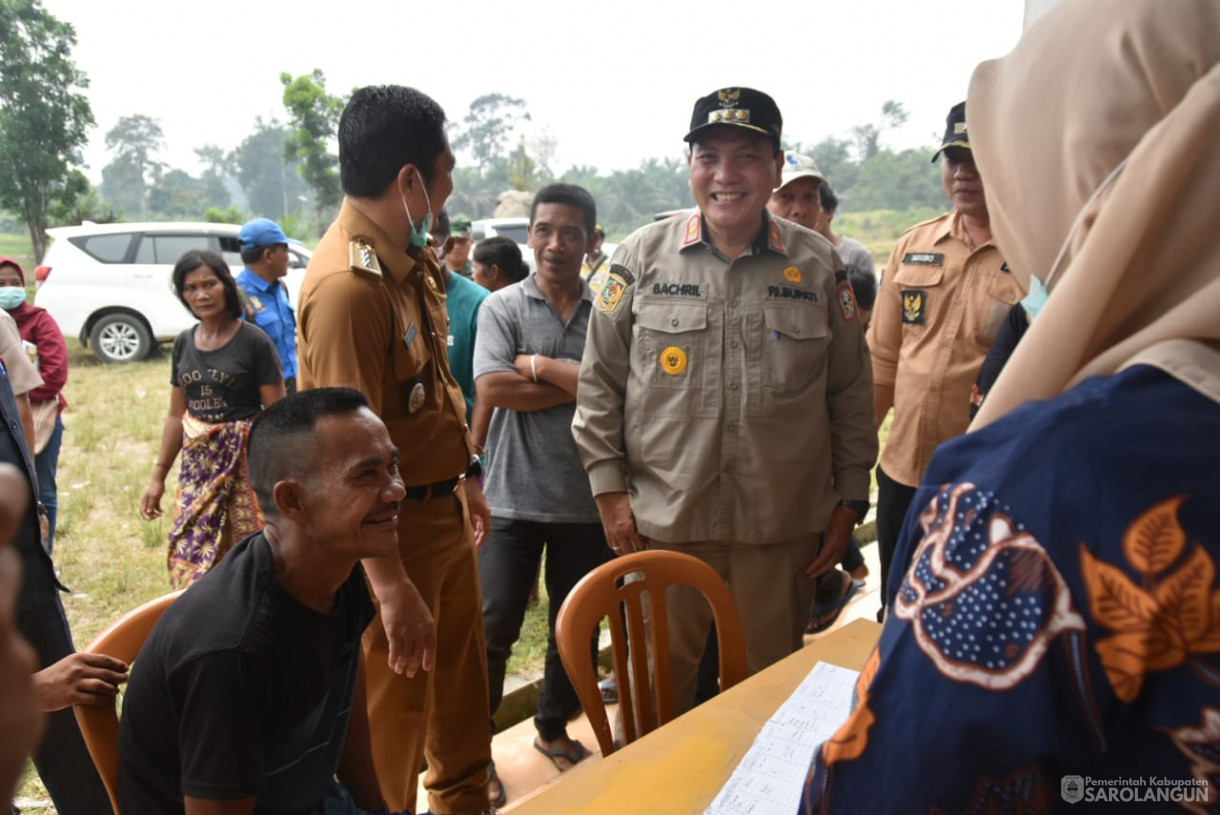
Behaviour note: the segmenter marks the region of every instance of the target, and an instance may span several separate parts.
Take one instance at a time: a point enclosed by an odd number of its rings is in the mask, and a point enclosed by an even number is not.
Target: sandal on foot
[[[856,593],[866,584],[861,580],[852,579],[844,594],[840,597],[817,604],[810,611],[810,621],[805,630],[805,634],[817,634],[825,631],[834,625],[842,611]]]
[[[546,748],[536,738],[533,742],[533,748],[552,761],[560,772],[568,770],[590,755],[589,751],[578,741],[573,738],[574,749],[569,751],[559,747],[553,748]],[[558,763],[557,759],[563,759],[570,765],[565,768]]]
[[[506,788],[497,773],[494,762],[490,764],[489,795],[489,802],[492,807],[497,808],[503,807],[507,801],[507,793]],[[492,796],[492,784],[498,786],[499,791],[497,795]]]

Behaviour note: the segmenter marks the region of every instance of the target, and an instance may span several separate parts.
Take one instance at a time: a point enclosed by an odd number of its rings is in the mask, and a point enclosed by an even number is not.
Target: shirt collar
[[[545,296],[538,287],[535,279],[538,272],[532,272],[520,282],[523,290],[526,295],[532,298],[542,300],[546,300]],[[582,278],[581,282],[581,291],[580,300],[594,303],[595,297],[587,283]]]
[[[262,278],[252,270],[245,266],[237,279],[244,284],[248,284],[262,292],[266,292],[272,288],[274,284],[268,282]]]
[[[961,242],[974,250],[978,250],[988,246],[993,246],[994,238],[981,246],[973,246],[962,222],[962,214],[954,208],[935,236],[934,243],[939,243],[947,238],[951,237]]]
[[[752,242],[750,253],[756,255],[769,251],[786,257],[786,250],[778,219],[771,219],[768,211],[764,208],[759,231]],[[679,248],[679,252],[691,246],[702,244],[709,248],[714,248],[707,237],[707,227],[700,212],[696,210],[687,218],[683,241]]]

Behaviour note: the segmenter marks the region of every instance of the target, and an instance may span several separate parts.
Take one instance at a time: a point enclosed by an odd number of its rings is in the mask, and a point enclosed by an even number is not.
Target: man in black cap
[[[964,102],[951,108],[942,145],[932,157],[941,159],[942,183],[954,209],[937,218],[914,226],[900,237],[884,271],[867,335],[872,355],[876,421],[879,427],[892,406],[894,419],[876,474],[879,487],[877,529],[883,588],[888,589],[890,563],[906,512],[937,445],[966,431],[969,421],[971,389],[980,366],[1011,306],[1024,295],[993,243],[983,185],[972,157]]]
[[[743,618],[749,668],[755,672],[800,648],[817,577],[840,561],[852,530],[867,510],[870,468],[876,457],[870,364],[851,289],[828,243],[811,231],[769,216],[766,205],[782,178],[781,114],[770,96],[748,88],[724,88],[696,101],[689,134],[690,185],[698,208],[643,227],[619,246],[597,300],[583,358],[573,428],[610,546],[617,555],[646,548],[678,550],[701,558],[726,579]],[[689,709],[711,621],[707,603],[692,589],[674,589],[669,594],[669,631],[675,711]]]

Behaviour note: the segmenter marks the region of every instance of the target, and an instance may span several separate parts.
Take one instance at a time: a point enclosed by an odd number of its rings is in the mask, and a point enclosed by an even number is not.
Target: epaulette
[[[349,242],[349,256],[351,269],[378,277],[382,277],[382,272],[377,256],[371,245],[364,238],[356,237]]]

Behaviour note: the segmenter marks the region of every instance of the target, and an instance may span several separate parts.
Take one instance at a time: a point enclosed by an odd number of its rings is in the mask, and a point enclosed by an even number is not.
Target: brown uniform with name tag
[[[639,229],[618,248],[589,326],[573,429],[595,495],[626,490],[640,531],[653,547],[684,551],[705,560],[727,579],[742,616],[751,671],[756,671],[799,648],[815,587],[803,570],[814,558],[831,512],[840,500],[866,501],[877,444],[873,423],[871,368],[851,289],[828,242],[808,229],[766,215],[750,252],[729,261],[706,241],[699,213],[688,213]],[[670,640],[675,702],[679,711],[693,699],[695,671],[705,644],[710,616],[702,597],[676,602],[671,596]]]
[[[966,431],[970,418],[970,393],[979,369],[1008,310],[1025,295],[992,242],[973,248],[961,223],[961,216],[954,211],[912,227],[900,237],[882,276],[868,336],[875,384],[895,387],[893,422],[880,464],[886,474],[895,481],[912,487],[919,484],[937,445]]]
[[[393,674],[387,666],[388,642],[379,616],[365,632],[366,684],[374,758],[382,790],[392,810],[415,809],[417,778],[426,755],[428,767],[425,781],[435,813],[486,811],[490,740],[487,680],[480,590],[473,536],[460,487],[413,498],[411,488],[450,481],[464,474],[473,454],[461,390],[449,371],[446,348],[448,329],[443,277],[430,250],[398,247],[370,220],[346,202],[311,259],[300,293],[298,336],[300,387],[349,386],[363,391],[399,449],[399,467],[408,492],[400,513],[400,551],[408,575],[432,612],[437,628],[436,667],[411,679]]]

